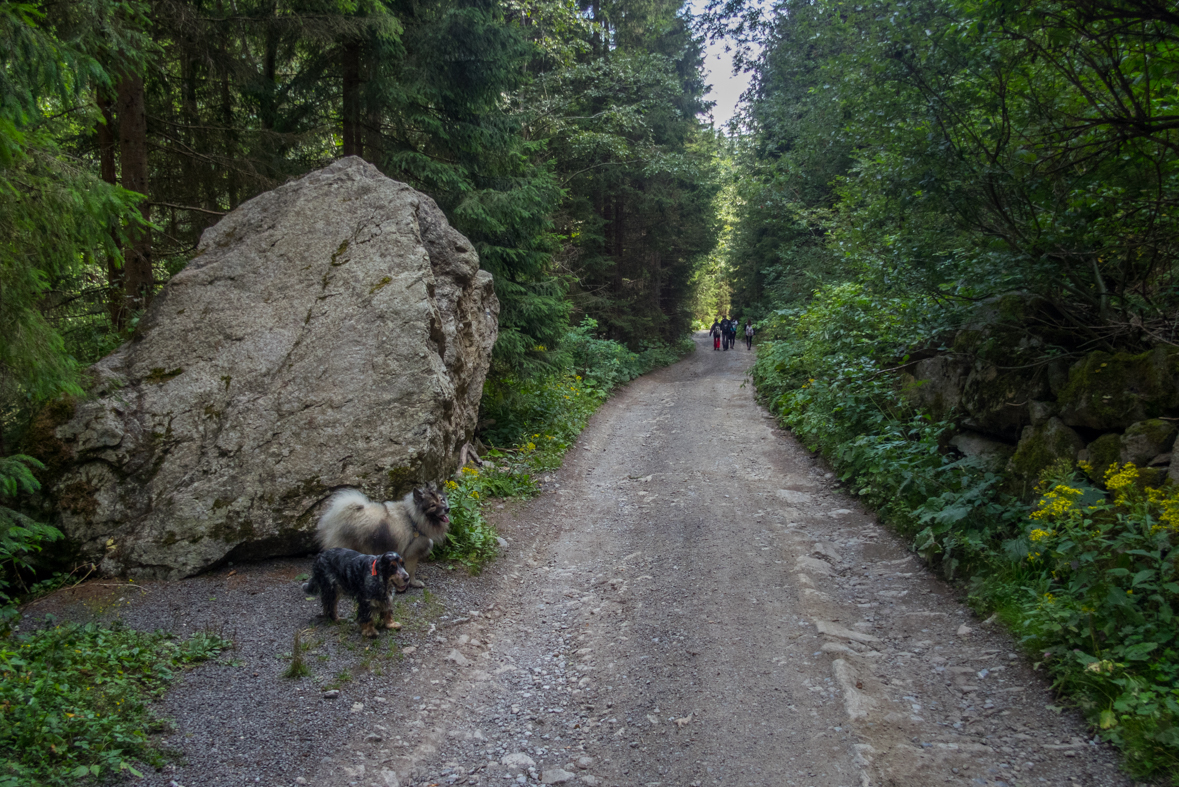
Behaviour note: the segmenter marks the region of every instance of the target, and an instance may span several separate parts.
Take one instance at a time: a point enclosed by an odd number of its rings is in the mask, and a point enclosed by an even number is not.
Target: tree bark
[[[96,101],[104,121],[97,126],[97,138],[100,161],[100,175],[103,181],[113,185],[118,183],[116,152],[116,135],[114,114],[110,98],[105,89],[99,88],[96,97]],[[117,255],[107,255],[108,311],[111,323],[116,331],[122,331],[126,325],[126,305],[124,291],[123,265]],[[112,228],[112,238],[116,247],[121,247],[119,233]]]
[[[354,155],[363,156],[363,135],[361,123],[360,90],[360,42],[350,41],[344,44],[342,52],[342,122],[343,154],[347,156]]]
[[[143,77],[125,73],[120,79],[118,90],[117,111],[119,122],[119,155],[121,166],[121,183],[124,188],[142,194],[145,198],[140,205],[140,212],[145,222],[150,220],[150,209],[147,198],[149,189],[147,151],[146,120]],[[154,293],[154,279],[152,269],[152,240],[150,230],[145,226],[131,226],[128,232],[129,245],[124,254],[124,287],[127,308],[132,311],[144,310],[150,303]]]

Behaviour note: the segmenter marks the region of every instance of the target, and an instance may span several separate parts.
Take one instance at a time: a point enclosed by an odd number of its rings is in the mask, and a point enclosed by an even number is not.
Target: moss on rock
[[[1070,426],[1082,426],[1105,431],[1123,429],[1137,422],[1155,418],[1179,407],[1179,348],[1159,348],[1141,354],[1093,352],[1070,368],[1069,381],[1060,392],[1061,419]]]
[[[1031,499],[1040,474],[1049,466],[1060,460],[1074,461],[1084,444],[1079,435],[1057,418],[1051,418],[1043,423],[1025,428],[1015,452],[1008,464],[1006,491],[1026,499]]]
[[[1098,438],[1087,446],[1088,462],[1091,468],[1088,474],[1091,481],[1098,484],[1102,483],[1105,471],[1112,465],[1120,461],[1122,442],[1121,436],[1115,433],[1108,433]]]

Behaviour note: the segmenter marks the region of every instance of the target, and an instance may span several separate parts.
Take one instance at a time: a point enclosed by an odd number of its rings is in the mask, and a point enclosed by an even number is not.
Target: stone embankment
[[[898,383],[912,403],[937,417],[952,419],[957,427],[945,437],[946,447],[1007,475],[1009,491],[1030,498],[1041,472],[1056,461],[1087,461],[1097,483],[1111,464],[1129,462],[1152,469],[1157,481],[1166,476],[1179,482],[1179,462],[1171,461],[1179,417],[1179,347],[1160,346],[1143,353],[1068,350],[1074,334],[1054,328],[1050,306],[1021,294],[1011,294],[983,304],[943,351],[912,357],[903,370]]]

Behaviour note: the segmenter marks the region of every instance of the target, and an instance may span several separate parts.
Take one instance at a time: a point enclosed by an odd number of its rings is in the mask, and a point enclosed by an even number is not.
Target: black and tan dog
[[[302,586],[304,593],[320,596],[324,615],[333,621],[338,620],[337,601],[341,592],[357,600],[357,621],[364,636],[375,637],[374,618],[379,615],[379,624],[385,628],[398,628],[392,617],[392,597],[395,590],[403,592],[409,580],[402,557],[397,552],[386,552],[380,555],[367,555],[345,548],[333,548],[320,553],[314,561],[310,580]]]

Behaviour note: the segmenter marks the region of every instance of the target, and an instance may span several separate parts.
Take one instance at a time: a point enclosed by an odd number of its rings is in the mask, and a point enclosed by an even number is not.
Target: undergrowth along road
[[[1130,786],[1110,748],[1094,742],[1079,719],[1056,705],[1044,678],[1021,660],[1007,635],[973,618],[952,589],[926,572],[904,545],[840,489],[833,476],[756,405],[745,375],[753,357],[745,351],[714,352],[702,342],[688,359],[634,381],[601,407],[558,471],[542,478],[542,493],[530,502],[490,505],[488,513],[510,546],[477,578],[426,565],[427,592],[399,597],[403,631],[364,641],[351,621],[327,626],[297,587],[309,558],[239,566],[181,582],[110,588],[85,585],[37,608],[68,618],[115,614],[133,628],[220,631],[237,646],[218,663],[184,676],[160,708],[176,725],[162,743],[184,758],[136,782],[154,787],[217,787],[242,784],[398,787],[459,784],[720,785],[827,787],[958,785]],[[283,679],[295,631],[308,631],[304,656],[311,678]]]

